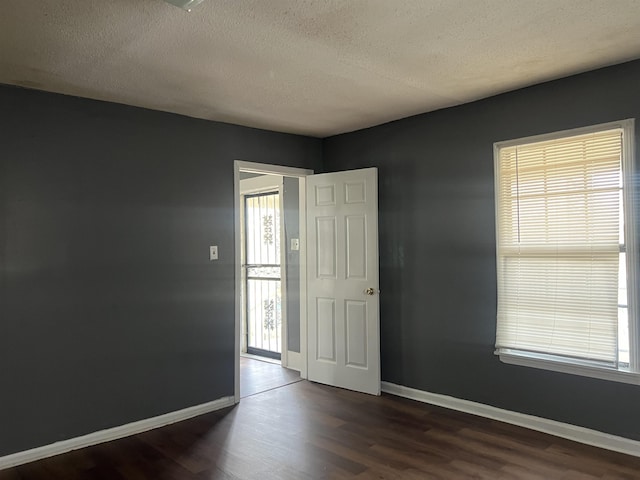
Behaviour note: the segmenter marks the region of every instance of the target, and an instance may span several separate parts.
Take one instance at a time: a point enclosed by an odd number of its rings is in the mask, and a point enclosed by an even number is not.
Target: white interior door
[[[307,247],[308,380],[376,395],[380,394],[379,289],[377,203],[377,168],[357,170],[307,176]]]

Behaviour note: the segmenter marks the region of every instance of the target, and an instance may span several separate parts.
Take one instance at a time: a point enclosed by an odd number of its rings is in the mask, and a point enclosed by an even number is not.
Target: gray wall
[[[300,258],[299,251],[291,251],[291,238],[299,238],[299,178],[284,177],[284,192],[283,199],[285,230],[285,246],[287,254],[286,275],[287,273],[287,295],[286,299],[287,307],[287,328],[288,350],[296,352],[300,352]]]
[[[217,399],[233,393],[234,316],[233,165],[234,159],[321,169],[321,140],[204,121],[118,105],[0,86],[0,380],[0,456]],[[220,261],[208,262],[208,245],[219,245]]]
[[[382,376],[385,381],[540,416],[640,440],[640,387],[504,364],[495,356],[496,280],[493,169],[493,142],[633,117],[640,119],[640,60],[544,84],[454,108],[416,116],[388,124],[326,139],[323,145],[325,168],[330,171],[374,166],[379,168],[379,217],[380,241]],[[636,146],[640,146],[640,131],[636,131]]]
[[[640,439],[640,387],[502,364],[493,354],[496,305],[492,142],[631,117],[640,117],[640,62],[634,62],[321,141],[177,116],[117,105],[0,86],[0,286],[0,451],[3,455],[216,399],[233,393],[233,159],[312,168],[318,171],[328,168],[332,170],[376,166],[380,169],[380,231],[382,367],[384,380]],[[217,243],[221,260],[210,264],[206,247]]]

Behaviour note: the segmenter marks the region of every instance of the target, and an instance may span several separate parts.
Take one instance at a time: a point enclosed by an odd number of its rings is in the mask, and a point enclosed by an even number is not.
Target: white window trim
[[[623,176],[625,213],[625,226],[634,226],[625,233],[627,280],[627,292],[637,292],[638,283],[638,246],[637,231],[640,225],[635,207],[640,187],[636,181],[635,158],[636,149],[635,144],[635,123],[633,118],[620,122],[624,131],[623,154]],[[628,296],[629,333],[630,353],[630,370],[640,376],[640,332],[637,295],[634,293]]]
[[[637,185],[635,173],[635,119],[628,119],[619,121],[566,130],[494,143],[494,163],[498,159],[500,149],[516,145],[545,141],[610,129],[619,128],[623,130],[622,161],[624,206],[624,210],[627,278],[627,292],[637,292],[638,269],[637,260],[638,247],[636,232],[640,225],[635,214],[634,206],[640,185]],[[635,294],[628,294],[629,338],[630,362],[628,371],[573,362],[563,358],[554,359],[547,356],[505,349],[499,349],[494,352],[503,363],[583,376],[624,383],[640,385],[640,328],[638,314],[638,301]],[[494,167],[495,185],[499,185],[498,169]],[[497,218],[499,207],[496,200],[495,205]],[[498,237],[498,226],[496,221],[496,240]],[[631,229],[625,228],[632,225]]]
[[[507,364],[530,367],[551,371],[559,372],[618,382],[631,384],[640,385],[640,373],[628,371],[604,368],[600,367],[570,363],[567,361],[538,358],[533,354],[527,354],[519,352],[503,352],[496,352],[502,362]]]

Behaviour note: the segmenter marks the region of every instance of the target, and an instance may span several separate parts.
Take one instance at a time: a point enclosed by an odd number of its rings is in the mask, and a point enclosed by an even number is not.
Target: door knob
[[[365,292],[367,295],[371,296],[375,294],[375,289],[371,287],[370,287],[366,289]]]

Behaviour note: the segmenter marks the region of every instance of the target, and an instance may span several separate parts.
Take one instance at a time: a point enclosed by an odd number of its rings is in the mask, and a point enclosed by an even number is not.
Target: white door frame
[[[300,179],[299,204],[300,226],[300,335],[300,373],[302,378],[307,378],[307,344],[306,265],[306,193],[304,176],[314,174],[313,170],[275,165],[234,160],[234,227],[235,235],[234,239],[235,253],[235,307],[234,386],[234,393],[235,403],[240,402],[240,353],[242,312],[241,297],[242,282],[241,263],[241,236],[240,172],[281,175],[287,177],[295,177]]]

